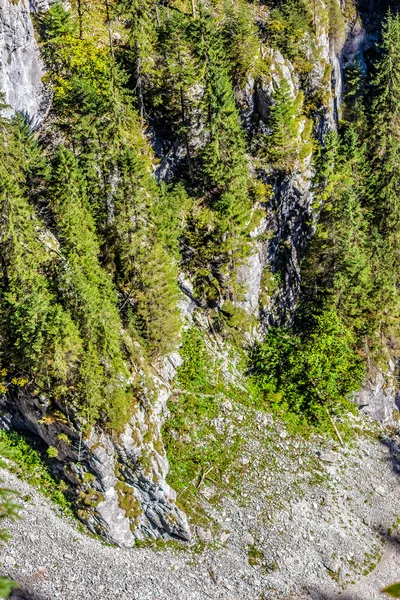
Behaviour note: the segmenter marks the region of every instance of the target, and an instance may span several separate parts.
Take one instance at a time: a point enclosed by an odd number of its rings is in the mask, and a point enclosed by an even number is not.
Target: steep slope
[[[242,470],[225,473],[236,480],[236,485],[224,490],[223,501],[215,502],[218,486],[206,479],[200,487],[202,504],[218,526],[212,530],[198,529],[200,539],[207,539],[211,544],[198,541],[193,545],[144,547],[127,550],[105,546],[99,541],[77,531],[76,525],[63,519],[34,489],[7,473],[3,473],[7,484],[21,492],[25,511],[23,520],[10,525],[13,538],[2,551],[1,573],[14,577],[22,586],[16,597],[50,599],[123,598],[171,600],[176,598],[254,600],[300,598],[306,600],[323,600],[344,597],[350,600],[379,600],[381,587],[396,580],[399,554],[397,538],[399,503],[398,447],[396,441],[387,437],[375,438],[380,431],[362,418],[353,421],[353,428],[370,429],[370,437],[362,436],[343,448],[314,437],[307,443],[302,438],[290,438],[284,427],[260,414],[252,415],[252,420],[244,429],[247,446],[240,458]],[[225,417],[227,427],[242,413],[236,412],[234,418]]]
[[[68,10],[59,5],[2,2],[0,19],[1,69],[0,87],[13,111],[26,116],[34,137],[21,121],[2,121],[2,210],[5,217],[0,236],[2,257],[2,427],[39,438],[55,476],[66,482],[81,521],[105,540],[128,548],[145,538],[189,540],[195,526],[218,529],[222,511],[205,507],[199,489],[210,472],[216,486],[214,502],[231,503],[231,513],[241,512],[229,492],[254,499],[253,514],[268,509],[269,484],[265,474],[275,459],[249,427],[264,427],[261,411],[285,402],[285,394],[260,374],[261,388],[249,375],[248,345],[265,338],[270,327],[296,325],[300,355],[316,362],[311,341],[330,336],[317,357],[336,350],[349,357],[350,368],[325,369],[342,381],[341,400],[346,400],[353,370],[359,386],[363,373],[360,363],[379,362],[396,358],[396,343],[389,326],[369,331],[370,304],[353,318],[353,297],[333,322],[336,327],[315,333],[315,310],[324,325],[318,300],[333,288],[341,299],[353,285],[355,265],[350,265],[346,291],[329,281],[309,313],[296,310],[306,305],[304,287],[312,285],[300,263],[316,268],[307,252],[310,239],[322,240],[322,251],[316,246],[315,261],[323,263],[325,238],[334,246],[332,274],[336,268],[336,231],[315,236],[318,218],[327,204],[340,204],[359,183],[363,155],[354,159],[352,141],[326,143],[344,112],[344,68],[359,61],[364,69],[377,42],[381,13],[358,13],[354,2],[280,3],[226,7],[171,2],[169,6],[72,2]],[[358,403],[384,405],[385,424],[396,425],[395,385],[386,391],[381,367],[376,367],[377,381],[370,381]],[[281,442],[280,465],[271,484],[273,503],[290,493],[292,478],[279,481],[283,468],[290,470],[296,443],[308,456],[311,471],[316,468],[307,441]],[[312,379],[306,383],[331,434],[348,429],[341,410]],[[270,585],[282,596],[296,590],[286,581],[294,533],[287,518],[292,509],[286,505],[281,516],[286,541],[283,576],[262,573],[264,587]],[[321,520],[320,542],[311,544],[310,564],[300,566],[293,585],[317,585],[311,574],[326,529]],[[270,549],[264,532],[253,549],[255,565],[273,571],[274,559],[263,565]],[[346,540],[342,554],[371,552],[378,537],[369,529],[368,549],[361,549],[366,539]],[[314,488],[310,485],[304,501],[293,505],[304,535]],[[368,249],[367,225],[361,224],[346,247]],[[371,479],[378,481],[379,444],[372,448]],[[386,488],[393,503],[397,481],[388,468]],[[387,529],[398,510],[387,504],[383,521]],[[367,296],[376,283],[376,264],[364,268],[375,275],[365,285]],[[237,480],[251,461],[248,490]],[[361,475],[353,464],[341,489]],[[274,421],[265,436],[275,437],[279,428]],[[356,204],[350,215],[372,212]],[[251,584],[242,592],[250,597],[258,587]],[[328,395],[339,386],[328,380]],[[352,517],[339,527],[343,533]],[[375,497],[374,513],[382,501]],[[172,466],[169,482],[167,455]],[[344,560],[351,571],[353,558]],[[329,477],[339,479],[334,467]]]

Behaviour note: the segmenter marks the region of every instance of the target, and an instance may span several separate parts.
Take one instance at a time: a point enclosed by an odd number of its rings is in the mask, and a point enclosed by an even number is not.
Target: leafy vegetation
[[[58,1],[35,20],[53,99],[48,134],[33,135],[21,118],[1,120],[1,203],[0,246],[2,257],[0,332],[3,341],[0,367],[8,372],[2,385],[8,393],[40,393],[50,400],[48,411],[62,407],[83,428],[98,423],[118,433],[137,408],[140,384],[139,364],[150,363],[178,346],[180,333],[178,270],[183,268],[192,280],[198,303],[209,308],[218,328],[228,321],[240,330],[244,321],[234,303],[244,295],[236,280],[238,267],[249,254],[253,243],[249,233],[260,203],[266,201],[270,189],[251,168],[248,153],[249,146],[233,90],[249,76],[268,77],[269,61],[259,52],[262,39],[252,7],[242,0],[230,5],[221,1],[213,8],[200,3],[159,6],[154,2],[110,2],[75,0],[68,10]],[[272,135],[257,135],[261,158],[273,170],[286,172],[311,149],[298,131],[306,123],[302,111],[302,94],[293,100],[283,79],[271,113]],[[150,124],[156,137],[183,146],[183,157],[167,184],[158,184],[152,173],[157,164],[143,129]],[[194,143],[198,123],[202,130],[202,142]]]
[[[221,372],[221,361],[212,356],[212,349],[205,342],[203,333],[194,327],[184,332],[181,352],[183,361],[177,372],[173,399],[169,403],[170,415],[164,426],[163,439],[171,469],[168,483],[178,492],[177,502],[198,522],[204,518],[201,503],[197,501],[200,485],[218,481],[219,489],[224,489],[228,483],[224,478],[230,467],[234,464],[243,441],[238,433],[230,438],[214,422],[226,402],[231,406],[233,401],[251,405],[257,391],[249,386],[247,390],[228,383]]]
[[[50,472],[40,448],[35,446],[33,442],[27,440],[22,434],[15,432],[0,431],[0,442],[10,458],[7,468],[32,485],[59,506],[64,513],[68,514],[72,514],[71,507],[71,503],[67,498],[65,494],[67,486],[63,480],[57,481]]]
[[[397,147],[398,141],[397,114],[399,105],[395,98],[400,90],[397,54],[400,48],[400,15],[389,13],[383,28],[382,56],[377,64],[373,90],[365,90],[363,74],[356,64],[349,72],[346,117],[338,133],[329,133],[316,158],[315,196],[319,219],[314,236],[308,246],[301,265],[301,294],[292,329],[272,328],[263,343],[258,344],[251,350],[251,368],[268,404],[282,412],[291,414],[296,427],[313,422],[328,429],[333,415],[348,411],[350,394],[361,387],[367,365],[385,359],[385,344],[397,349],[399,341],[397,330],[399,311],[397,288],[398,267],[397,168]],[[374,143],[367,145],[365,136],[375,131]]]
[[[381,591],[391,597],[398,598],[400,597],[400,583],[396,583],[389,586]]]

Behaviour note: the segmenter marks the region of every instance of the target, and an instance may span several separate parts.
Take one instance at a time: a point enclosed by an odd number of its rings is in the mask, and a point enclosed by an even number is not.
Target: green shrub
[[[47,454],[49,458],[57,458],[59,453],[58,449],[55,447],[51,446],[47,448]]]
[[[343,324],[335,311],[330,309],[315,317],[315,323],[313,331],[303,339],[282,329],[271,329],[263,344],[257,344],[251,353],[251,366],[253,375],[268,404],[283,413],[291,413],[293,423],[297,425],[313,424],[330,429],[328,412],[339,413],[350,408],[349,395],[360,388],[365,374],[365,367],[356,350],[354,334]]]
[[[43,457],[44,453],[34,447],[35,442],[30,440],[21,434],[16,432],[6,432],[0,430],[0,442],[4,447],[12,452],[12,461],[10,464],[10,470],[36,488],[55,503],[67,514],[72,515],[71,504],[64,493],[68,490],[66,483],[62,480],[58,480],[51,474]]]

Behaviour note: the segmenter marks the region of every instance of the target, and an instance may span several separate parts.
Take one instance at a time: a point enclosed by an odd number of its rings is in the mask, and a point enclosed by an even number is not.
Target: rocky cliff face
[[[127,547],[133,546],[135,539],[154,538],[176,538],[189,541],[190,533],[186,517],[175,505],[176,494],[165,481],[168,470],[168,464],[160,435],[160,430],[170,390],[168,380],[174,372],[170,361],[158,374],[154,373],[152,380],[154,389],[144,397],[133,418],[122,434],[117,437],[95,428],[85,431],[77,428],[73,420],[65,417],[65,413],[59,411],[49,414],[47,409],[48,401],[44,396],[34,396],[25,392],[2,404],[1,426],[6,429],[13,428],[35,434],[49,447],[57,450],[56,470],[63,479],[70,482],[76,495],[75,500],[79,516],[92,531],[112,543]]]
[[[160,430],[169,394],[169,380],[174,372],[172,358],[165,367],[151,376],[152,391],[145,393],[132,421],[117,440],[103,431],[92,429],[85,433],[74,424],[73,419],[65,419],[62,410],[49,417],[47,398],[23,393],[9,401],[3,399],[2,412],[2,424],[4,428],[16,427],[40,437],[46,445],[57,449],[57,470],[62,477],[71,483],[76,495],[78,514],[91,530],[110,542],[127,547],[133,546],[135,539],[173,537],[188,540],[190,535],[186,517],[174,504],[175,493],[166,482],[168,466],[160,435]],[[41,126],[51,105],[51,94],[43,85],[42,78],[45,73],[34,31],[32,15],[49,7],[47,0],[21,0],[15,3],[8,0],[0,0],[0,89],[10,107],[4,114],[21,113],[34,129]]]
[[[19,112],[25,116],[33,128],[37,128],[43,121],[50,106],[50,95],[41,82],[44,74],[44,67],[40,57],[40,52],[35,37],[31,15],[40,10],[45,10],[48,6],[47,0],[21,0],[17,2],[9,2],[9,0],[1,0],[0,5],[0,93],[4,94],[6,103],[11,106],[11,110]]]
[[[290,322],[298,300],[300,289],[300,275],[299,262],[307,242],[312,234],[314,222],[312,181],[313,175],[312,156],[308,154],[274,190],[273,197],[266,209],[266,217],[261,225],[253,234],[256,239],[256,251],[241,269],[238,277],[246,285],[247,291],[242,307],[257,316],[265,326],[274,323]],[[336,129],[341,113],[344,90],[344,70],[346,66],[356,60],[365,65],[364,53],[376,44],[377,39],[376,30],[367,33],[358,12],[352,12],[345,21],[345,35],[339,43],[331,38],[327,29],[322,28],[317,38],[316,54],[318,58],[308,76],[304,88],[306,96],[311,96],[317,91],[325,97],[325,107],[318,113],[314,126],[314,134],[320,143],[329,130]],[[237,95],[249,130],[254,122],[259,119],[267,121],[268,107],[272,105],[274,88],[282,76],[286,79],[294,96],[299,92],[300,84],[293,65],[277,51],[272,60],[272,78],[255,89],[253,81],[249,81],[245,89]],[[260,309],[260,299],[263,295],[269,298],[276,285],[269,277],[269,290],[262,275],[267,267],[274,273],[279,273],[280,284],[271,302]],[[345,3],[341,2],[342,10],[346,16]],[[268,231],[268,240],[263,239]],[[328,71],[331,77],[325,77]]]

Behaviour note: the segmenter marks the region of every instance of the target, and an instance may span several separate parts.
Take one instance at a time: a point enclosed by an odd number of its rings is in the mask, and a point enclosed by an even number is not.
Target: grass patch
[[[237,470],[235,465],[243,443],[241,435],[237,432],[228,432],[227,424],[218,418],[224,415],[224,403],[230,402],[230,418],[234,417],[234,404],[241,400],[245,403],[249,395],[246,390],[237,389],[234,385],[226,381],[222,373],[221,359],[216,357],[205,344],[202,333],[196,327],[185,332],[181,352],[183,364],[179,367],[174,385],[177,391],[169,403],[170,415],[163,428],[163,438],[170,466],[168,482],[177,492],[177,502],[195,524],[211,526],[204,506],[216,502],[219,495],[227,488],[232,489],[232,478]],[[216,495],[207,501],[199,492],[206,485],[214,485]]]
[[[67,484],[62,480],[57,480],[54,475],[50,472],[47,464],[43,457],[45,454],[40,447],[39,443],[34,440],[14,431],[10,432],[0,430],[0,441],[6,448],[11,450],[13,454],[13,458],[8,467],[10,471],[18,476],[18,477],[32,485],[47,497],[55,504],[66,514],[73,516],[72,508],[72,504],[68,499],[66,495],[68,488]]]

